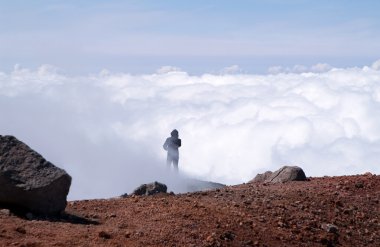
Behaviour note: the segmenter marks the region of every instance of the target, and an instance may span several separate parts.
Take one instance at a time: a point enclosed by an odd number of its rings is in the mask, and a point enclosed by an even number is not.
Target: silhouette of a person
[[[181,139],[178,138],[179,136],[178,132],[175,128],[171,133],[171,137],[168,137],[163,145],[163,147],[166,151],[167,149],[167,164],[168,168],[170,168],[172,163],[175,170],[178,171],[178,169],[179,153],[178,148],[181,147]]]

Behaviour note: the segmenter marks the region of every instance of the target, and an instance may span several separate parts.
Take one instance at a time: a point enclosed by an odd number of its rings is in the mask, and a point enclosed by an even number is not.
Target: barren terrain
[[[244,184],[201,192],[181,194],[160,194],[152,196],[132,196],[121,198],[75,201],[69,202],[65,214],[56,218],[43,218],[8,209],[0,209],[0,246],[209,246],[380,246],[380,176],[365,174],[366,175],[312,178],[308,181],[279,184]]]

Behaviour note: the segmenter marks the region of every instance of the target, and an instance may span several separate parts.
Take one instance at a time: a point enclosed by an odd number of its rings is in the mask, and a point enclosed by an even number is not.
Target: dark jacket
[[[168,151],[168,154],[169,156],[178,158],[179,156],[178,148],[181,146],[181,139],[172,136],[172,137],[167,138],[163,146],[164,149]]]

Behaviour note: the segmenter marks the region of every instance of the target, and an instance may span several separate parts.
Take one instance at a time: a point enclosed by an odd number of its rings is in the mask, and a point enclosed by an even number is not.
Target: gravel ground
[[[380,176],[365,174],[366,175],[313,178],[303,182],[291,182],[283,184],[264,184],[250,183],[201,192],[174,195],[170,194],[162,194],[151,196],[132,196],[125,198],[120,198],[74,201],[69,202],[64,214],[55,218],[45,218],[6,209],[0,209],[0,246],[157,246],[307,246],[380,246]]]

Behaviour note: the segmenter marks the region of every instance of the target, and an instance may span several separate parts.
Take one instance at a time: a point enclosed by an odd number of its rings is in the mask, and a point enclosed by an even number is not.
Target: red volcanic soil
[[[314,178],[304,182],[291,182],[283,184],[245,184],[208,191],[175,195],[163,194],[152,196],[135,196],[103,200],[86,200],[69,202],[65,214],[57,218],[26,217],[22,214],[4,209],[0,210],[0,246],[178,246],[380,246],[380,176],[366,175]]]

